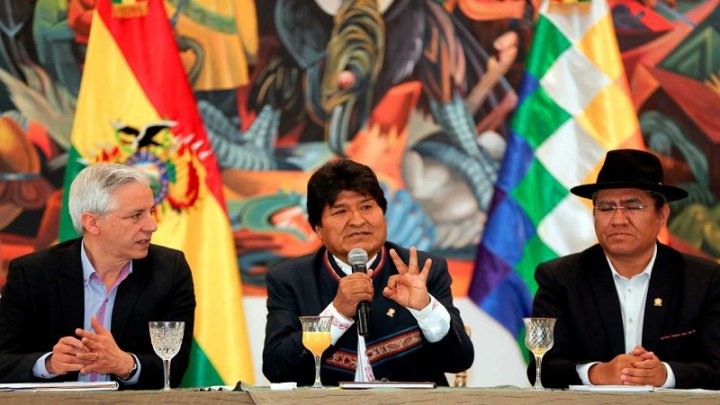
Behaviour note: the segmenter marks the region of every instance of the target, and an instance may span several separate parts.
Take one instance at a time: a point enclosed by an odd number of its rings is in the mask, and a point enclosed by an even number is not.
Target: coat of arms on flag
[[[112,162],[130,165],[145,171],[150,179],[157,207],[157,214],[160,219],[165,208],[176,210],[192,207],[199,197],[199,166],[203,164],[202,159],[208,155],[207,151],[196,152],[204,141],[195,139],[191,136],[176,136],[171,130],[178,122],[168,120],[152,121],[140,128],[116,121],[112,121],[116,144],[100,148],[95,155],[88,163]]]
[[[112,16],[118,18],[132,18],[146,15],[148,10],[147,5],[147,0],[111,0],[111,8]]]

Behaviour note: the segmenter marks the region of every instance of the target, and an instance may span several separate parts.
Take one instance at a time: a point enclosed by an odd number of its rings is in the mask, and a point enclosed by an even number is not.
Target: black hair
[[[338,159],[326,163],[322,166],[310,177],[307,187],[307,205],[308,221],[313,229],[321,223],[322,210],[327,206],[331,206],[342,191],[353,191],[359,194],[370,197],[375,200],[385,214],[387,204],[387,200],[375,174],[370,167],[347,159]]]
[[[662,194],[658,192],[652,191],[647,191],[648,195],[654,200],[656,210],[660,210],[664,205],[668,203],[667,198]]]

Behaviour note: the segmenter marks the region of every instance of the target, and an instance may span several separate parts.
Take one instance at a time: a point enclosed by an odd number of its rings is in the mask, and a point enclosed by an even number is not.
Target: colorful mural
[[[441,254],[450,260],[456,297],[465,295],[505,146],[507,123],[517,102],[516,93],[538,1],[514,0],[268,0],[164,0],[208,136],[220,166],[246,296],[264,296],[264,272],[279,260],[316,250],[319,242],[304,218],[305,182],[314,169],[329,159],[343,155],[369,165],[377,172],[388,197],[389,240]],[[674,246],[720,260],[720,68],[720,7],[717,1],[612,0],[610,4],[627,74],[646,145],[661,157],[671,182],[690,189],[691,198],[674,206],[669,228]],[[9,259],[50,245],[57,239],[65,167],[95,0],[0,0],[0,269],[0,285]],[[115,124],[119,140],[129,134],[120,123]]]

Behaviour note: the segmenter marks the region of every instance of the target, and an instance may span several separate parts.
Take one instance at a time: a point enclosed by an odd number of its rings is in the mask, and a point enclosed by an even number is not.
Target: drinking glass
[[[554,343],[554,326],[557,318],[523,318],[525,326],[525,345],[534,355],[536,366],[535,382],[533,388],[536,390],[544,390],[541,381],[541,365],[544,354],[552,348]]]
[[[332,340],[330,330],[333,316],[302,316],[298,318],[302,324],[302,344],[314,355],[315,363],[315,381],[311,389],[323,389],[324,387],[321,383],[320,377],[321,357],[322,353],[330,346]]]
[[[170,390],[170,370],[171,360],[180,350],[183,338],[185,322],[181,321],[151,321],[149,324],[149,329],[152,346],[156,354],[163,360],[164,378],[164,386],[163,390],[167,391]]]

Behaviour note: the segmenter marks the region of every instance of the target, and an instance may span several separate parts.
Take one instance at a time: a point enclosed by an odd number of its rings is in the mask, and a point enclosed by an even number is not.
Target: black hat
[[[603,189],[634,188],[657,192],[665,196],[668,202],[685,198],[689,194],[683,189],[663,184],[664,177],[661,162],[654,154],[640,150],[628,149],[618,149],[607,152],[605,161],[598,175],[596,183],[576,186],[569,190],[574,194],[581,197],[591,199],[593,194],[597,191]]]

